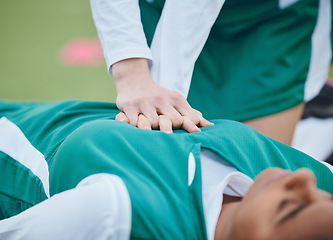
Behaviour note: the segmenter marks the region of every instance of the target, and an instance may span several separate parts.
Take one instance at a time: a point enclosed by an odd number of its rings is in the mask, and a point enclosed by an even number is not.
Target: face
[[[241,202],[232,221],[231,229],[229,239],[236,240],[240,239],[255,240],[262,240],[267,239],[271,240],[286,239],[290,240],[323,239],[333,239],[333,203],[332,196],[326,192],[322,191],[317,188],[315,177],[311,171],[306,169],[301,169],[295,172],[291,172],[280,169],[274,168],[262,172],[257,178],[248,192]]]

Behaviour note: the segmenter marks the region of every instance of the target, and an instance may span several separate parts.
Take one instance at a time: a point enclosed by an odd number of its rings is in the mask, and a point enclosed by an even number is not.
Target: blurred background
[[[0,0],[0,83],[0,99],[36,101],[51,101],[67,99],[76,99],[106,101],[114,102],[116,95],[115,87],[112,78],[108,74],[92,18],[89,1],[75,0],[59,0],[55,1],[45,0]]]
[[[89,1],[75,0],[59,0],[55,1],[47,0],[0,0],[0,7],[0,79],[1,83],[0,90],[0,99],[35,101],[52,101],[68,99],[75,99],[105,101],[114,102],[116,97],[115,87],[112,78],[108,74],[92,18]],[[333,77],[332,67],[329,75]]]
[[[0,7],[0,79],[1,83],[0,90],[0,99],[35,101],[52,101],[68,99],[75,99],[105,101],[114,102],[116,97],[115,87],[112,78],[108,74],[92,18],[89,1],[71,0],[59,0],[55,1],[47,0],[0,0]],[[329,76],[333,77],[333,68]]]

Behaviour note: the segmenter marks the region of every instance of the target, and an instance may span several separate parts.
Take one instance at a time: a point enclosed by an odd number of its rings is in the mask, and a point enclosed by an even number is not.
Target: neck
[[[230,233],[233,220],[234,217],[240,203],[241,198],[239,197],[234,197],[227,195],[223,195],[223,204],[216,227],[214,240],[227,240]]]

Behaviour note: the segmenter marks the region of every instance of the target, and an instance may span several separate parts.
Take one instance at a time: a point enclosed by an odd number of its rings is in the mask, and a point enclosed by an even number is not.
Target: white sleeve
[[[151,52],[148,46],[141,21],[140,10],[138,0],[90,0],[93,17],[96,27],[103,49],[104,55],[109,72],[111,75],[111,65],[121,60],[129,58],[145,58],[151,61],[152,57]]]
[[[203,48],[212,27],[225,1],[226,0],[166,0],[161,17],[157,26],[151,47],[153,56],[153,62],[151,68],[151,75],[154,81],[165,88],[179,92],[186,98],[188,93],[194,67],[195,62]]]
[[[102,240],[112,239],[117,240],[125,240],[130,238],[131,226],[131,204],[129,194],[124,182],[117,176],[109,174],[97,174],[88,177],[81,181],[75,189],[68,190],[55,195],[39,204],[38,204],[15,216],[0,221],[0,239],[13,240],[40,240],[44,239],[53,240],[70,240],[74,239],[87,240],[95,239]]]

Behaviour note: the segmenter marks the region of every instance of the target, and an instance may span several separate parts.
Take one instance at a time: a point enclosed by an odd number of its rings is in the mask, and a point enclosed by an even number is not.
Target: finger
[[[152,106],[148,104],[144,104],[146,105],[141,108],[141,113],[149,120],[153,129],[157,129],[159,126],[159,120],[157,110]]]
[[[200,120],[199,123],[198,125],[197,123],[198,126],[203,127],[213,126],[215,124],[211,122],[204,118],[203,117],[202,113],[199,111],[195,109],[193,109],[197,114],[198,115]]]
[[[173,129],[177,129],[181,128],[181,127],[183,123],[183,117],[181,115],[173,106],[169,105],[168,107],[164,107],[158,112],[162,115],[166,116],[171,120]]]
[[[115,120],[124,122],[129,123],[129,119],[128,118],[124,112],[121,112],[117,114]]]
[[[173,105],[176,111],[180,113],[182,116],[186,116],[187,117],[196,125],[198,125],[200,121],[200,119],[202,115],[198,110],[192,108],[185,98],[178,93],[174,93],[174,99]]]
[[[203,116],[201,112],[199,110],[193,109],[197,114],[200,118],[201,117]]]
[[[160,131],[167,133],[171,133],[173,132],[172,129],[172,122],[169,117],[163,115],[159,115],[159,125]]]
[[[152,130],[150,120],[149,122],[148,118],[147,118],[143,115],[141,114],[138,116],[137,127],[141,129]]]
[[[213,126],[215,124],[211,122],[202,117],[201,116],[199,124],[198,125],[198,126],[203,127]]]
[[[188,117],[184,116],[183,117],[183,123],[182,128],[188,132],[191,133],[197,132],[201,132],[201,131]]]
[[[137,126],[138,118],[138,117],[140,113],[141,112],[139,112],[136,110],[129,110],[125,109],[123,110],[125,114],[129,120],[129,123],[134,126]]]
[[[183,116],[187,116],[193,123],[200,127],[205,127],[212,126],[215,124],[211,122],[210,122],[204,118],[203,117],[201,112],[197,110],[192,108],[193,111],[190,113],[182,112]],[[196,117],[193,115],[194,113],[196,116]]]
[[[181,108],[177,107],[178,112],[183,116],[185,116],[189,118],[195,125],[198,125],[200,122],[201,117],[200,112],[192,108],[188,105],[190,107],[186,108]]]

